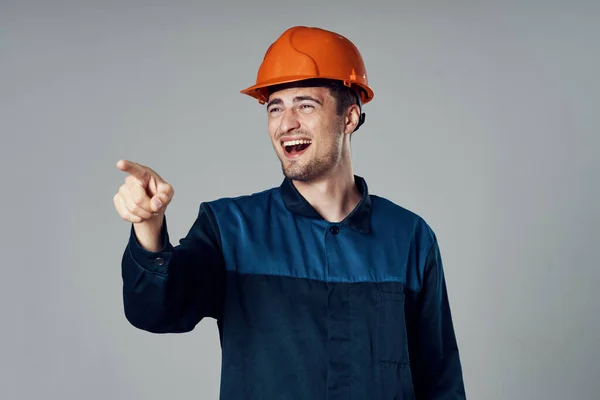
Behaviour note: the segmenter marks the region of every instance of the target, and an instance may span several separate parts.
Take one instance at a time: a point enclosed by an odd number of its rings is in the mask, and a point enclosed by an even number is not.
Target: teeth
[[[283,144],[285,146],[290,146],[304,144],[309,144],[312,142],[309,140],[291,140],[289,141],[284,141]]]

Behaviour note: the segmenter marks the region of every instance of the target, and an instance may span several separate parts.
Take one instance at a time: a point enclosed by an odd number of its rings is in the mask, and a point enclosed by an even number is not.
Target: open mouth
[[[312,141],[307,139],[301,139],[297,140],[286,140],[281,142],[283,148],[286,155],[291,158],[299,156],[305,152],[307,148],[311,145]]]

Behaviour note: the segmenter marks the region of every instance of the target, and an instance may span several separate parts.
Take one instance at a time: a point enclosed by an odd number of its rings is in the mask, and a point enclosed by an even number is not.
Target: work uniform
[[[354,211],[341,223],[331,223],[322,218],[286,178],[280,186],[250,195],[202,203],[196,220],[186,236],[174,247],[170,242],[165,218],[161,235],[164,246],[159,252],[149,252],[140,247],[132,227],[130,238],[122,259],[123,290],[125,314],[131,324],[150,333],[189,332],[205,317],[216,318],[222,347],[221,400],[290,400],[465,399],[460,360],[447,295],[441,258],[435,233],[420,216],[381,197],[369,194],[365,179],[356,176],[355,180],[362,197]]]

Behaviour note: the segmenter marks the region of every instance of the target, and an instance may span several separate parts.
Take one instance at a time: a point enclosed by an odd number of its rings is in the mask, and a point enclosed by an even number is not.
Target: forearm
[[[193,327],[192,320],[183,319],[180,314],[185,308],[184,304],[185,292],[179,282],[185,282],[185,271],[177,267],[177,262],[173,262],[174,249],[168,240],[166,232],[160,232],[156,241],[165,243],[160,247],[153,251],[144,248],[137,238],[136,227],[132,227],[131,237],[123,255],[122,262],[123,296],[125,316],[131,324],[141,329],[155,333],[178,332],[190,331]],[[179,264],[185,264],[184,260],[180,260]]]
[[[163,244],[155,251],[144,249],[138,239],[133,226],[122,260],[123,296],[126,317],[132,325],[144,330],[156,333],[175,333],[191,331],[200,320],[207,316],[218,318],[220,314],[224,292],[225,269],[215,226],[212,224],[209,210],[201,207],[199,215],[186,237],[180,240],[180,244],[175,247],[169,241],[166,219],[163,220],[157,239]]]

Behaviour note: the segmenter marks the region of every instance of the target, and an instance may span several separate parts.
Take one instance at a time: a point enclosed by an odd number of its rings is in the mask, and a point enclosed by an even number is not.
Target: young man
[[[221,399],[261,399],[465,399],[465,394],[459,357],[436,236],[423,218],[381,197],[369,194],[365,180],[353,173],[349,139],[364,120],[362,106],[373,98],[361,55],[349,40],[335,33],[316,28],[294,27],[283,33],[268,50],[258,72],[256,85],[242,91],[267,105],[269,135],[285,176],[282,185],[256,194],[201,203],[198,216],[186,237],[175,247],[170,243],[164,211],[174,195],[173,188],[150,168],[121,159],[117,166],[129,174],[113,201],[121,217],[132,224],[130,238],[122,259],[123,294],[126,317],[135,327],[154,333],[190,332],[204,317],[216,318],[222,345]]]

